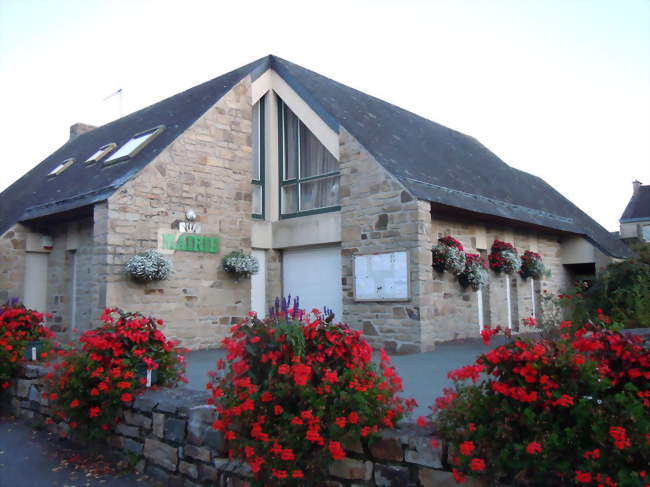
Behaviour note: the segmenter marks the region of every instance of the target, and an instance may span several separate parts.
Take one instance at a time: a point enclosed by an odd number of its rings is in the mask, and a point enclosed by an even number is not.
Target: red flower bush
[[[646,485],[650,461],[650,356],[648,339],[606,329],[602,324],[575,325],[570,322],[562,322],[558,339],[518,339],[481,355],[474,364],[449,373],[456,386],[436,402],[434,421],[439,435],[450,442],[456,454],[451,456],[456,479],[463,480],[466,475],[477,475],[489,483],[500,482],[522,486],[569,486],[573,485],[639,487]],[[496,330],[484,330],[483,337],[487,343]],[[469,378],[472,384],[463,384]]]
[[[496,272],[510,274],[518,272],[521,266],[521,261],[517,254],[517,250],[512,244],[496,239],[493,243],[490,254],[488,256],[490,268]]]
[[[314,310],[314,319],[307,319],[295,303],[294,310],[280,311],[277,305],[272,317],[263,321],[251,316],[247,321],[232,328],[232,335],[223,341],[228,351],[228,368],[222,360],[218,364],[218,379],[209,384],[218,416],[213,426],[229,440],[229,456],[243,460],[252,468],[255,483],[261,485],[313,485],[327,469],[327,464],[346,457],[343,444],[346,438],[370,438],[383,428],[392,428],[414,405],[414,401],[405,401],[395,395],[402,389],[402,383],[383,351],[379,368],[372,363],[372,350],[359,331],[354,331],[345,325],[331,323],[333,315],[326,317]]]
[[[122,404],[131,402],[137,390],[151,384],[152,375],[156,375],[158,384],[173,385],[180,380],[184,380],[184,350],[177,348],[177,343],[167,339],[159,329],[163,322],[137,313],[131,313],[116,309],[106,309],[101,318],[104,324],[99,328],[87,331],[78,339],[82,346],[59,352],[63,360],[53,365],[53,369],[46,377],[50,392],[44,395],[52,401],[55,416],[69,422],[70,426],[91,438],[104,437],[113,423],[120,422],[116,412]]]
[[[50,344],[47,342],[56,336],[49,328],[43,325],[44,315],[34,310],[28,309],[15,298],[0,307],[0,392],[9,387],[9,380],[15,375],[18,363],[25,355],[29,343],[42,340],[46,341],[44,349],[40,350],[37,359],[47,358],[49,354]]]

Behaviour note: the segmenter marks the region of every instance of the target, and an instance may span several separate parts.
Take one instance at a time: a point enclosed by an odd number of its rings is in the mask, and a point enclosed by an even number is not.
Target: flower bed
[[[23,358],[34,360],[48,358],[51,342],[55,335],[49,328],[43,325],[44,314],[27,308],[16,299],[12,299],[0,307],[0,391],[8,388],[10,379],[15,376],[18,363]],[[33,351],[29,353],[28,348],[30,342],[33,346]]]
[[[158,329],[162,321],[136,313],[130,313],[117,309],[107,309],[102,316],[103,326],[86,332],[78,339],[81,345],[59,353],[63,360],[53,365],[53,370],[48,374],[49,392],[43,394],[52,402],[56,417],[68,422],[70,426],[91,438],[106,436],[115,422],[119,422],[117,411],[119,407],[132,401],[138,389],[153,385],[152,376],[155,371],[160,385],[173,385],[180,380],[184,380],[184,353]]]
[[[134,281],[143,282],[166,280],[172,271],[172,264],[170,260],[162,255],[156,249],[150,249],[143,253],[136,255],[129,259],[125,266],[125,271]]]
[[[489,265],[491,269],[498,273],[512,274],[519,271],[521,267],[521,259],[518,257],[516,248],[511,244],[497,239],[493,243],[490,254],[488,256]]]
[[[458,275],[458,281],[463,288],[471,287],[474,290],[478,290],[486,286],[488,282],[487,264],[483,258],[478,254],[466,253],[465,269]]]
[[[247,278],[259,271],[259,263],[255,257],[244,253],[240,251],[234,251],[224,256],[222,263],[223,268],[225,271],[234,275],[238,278]]]
[[[535,280],[540,280],[544,276],[545,268],[543,264],[541,255],[526,249],[521,259],[521,266],[519,273],[523,279],[531,278]]]
[[[456,387],[437,401],[435,423],[438,433],[452,444],[452,464],[456,479],[461,482],[469,473],[490,484],[500,482],[526,486],[568,486],[572,485],[640,487],[648,484],[650,457],[650,388],[650,355],[648,339],[607,330],[602,324],[577,326],[563,321],[559,339],[517,339],[480,356],[474,364],[456,370],[449,375]],[[487,329],[482,333],[486,342],[497,331]]]
[[[296,302],[293,309],[287,309],[286,300],[281,308],[276,306],[272,317],[263,321],[251,316],[247,322],[233,327],[232,336],[223,340],[228,352],[228,368],[223,361],[218,364],[219,375],[214,384],[209,384],[218,413],[214,426],[229,440],[229,455],[243,460],[251,467],[257,485],[311,485],[325,476],[329,463],[346,458],[345,441],[357,438],[372,438],[382,429],[393,428],[415,403],[395,396],[402,388],[401,380],[383,352],[379,369],[372,362],[372,349],[358,331],[354,331],[345,325],[331,323],[332,314],[325,318],[315,310],[311,319],[299,310]]]
[[[463,246],[458,240],[450,236],[446,236],[438,240],[438,244],[432,248],[433,260],[433,266],[436,271],[440,273],[448,271],[455,275],[461,274],[465,269],[465,263],[466,259]]]

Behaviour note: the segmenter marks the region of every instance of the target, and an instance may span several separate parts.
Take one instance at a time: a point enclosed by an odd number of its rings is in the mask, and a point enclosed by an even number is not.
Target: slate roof
[[[632,197],[628,203],[620,219],[621,224],[622,223],[646,220],[650,220],[650,185],[643,186],[640,186],[637,191]]]
[[[119,187],[134,176],[239,81],[249,74],[255,79],[269,68],[274,69],[335,132],[342,126],[363,144],[365,148],[417,198],[473,212],[582,235],[606,254],[616,257],[628,257],[630,253],[627,247],[540,178],[510,167],[475,139],[351,88],[275,56],[267,56],[252,63],[84,134],[64,145],[0,195],[0,234],[7,230],[13,223],[88,205],[106,199]],[[167,127],[163,133],[130,161],[100,168],[100,163],[86,168],[82,163],[101,146],[111,142],[121,145],[137,133],[161,124]],[[77,162],[59,176],[48,181],[47,174],[67,157],[77,157]]]

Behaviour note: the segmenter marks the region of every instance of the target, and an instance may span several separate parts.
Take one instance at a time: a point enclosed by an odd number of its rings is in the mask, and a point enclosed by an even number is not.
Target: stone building
[[[644,185],[636,179],[633,183],[633,193],[619,221],[620,225],[620,238],[627,242],[645,242],[650,243],[650,185]]]
[[[628,256],[628,248],[541,179],[508,166],[476,140],[274,56],[269,56],[100,127],[74,125],[70,140],[0,195],[0,301],[18,295],[30,306],[52,312],[54,326],[64,333],[96,326],[102,308],[116,306],[155,315],[167,322],[167,332],[191,348],[213,347],[252,308],[262,315],[277,295],[299,294],[305,308],[329,306],[343,322],[364,330],[373,344],[402,354],[432,349],[436,342],[477,335],[482,324],[503,324],[516,330],[521,318],[538,314],[540,288],[556,291],[570,284],[576,273],[594,272],[596,262]],[[433,271],[431,247],[446,234],[457,238],[470,251],[486,255],[495,237],[541,254],[551,275],[539,284],[490,272],[489,286],[481,291],[463,290],[452,276]],[[154,247],[169,255],[175,270],[169,279],[145,284],[135,283],[124,274],[124,265],[133,255]],[[254,254],[261,264],[260,272],[251,279],[236,280],[221,268],[221,258],[233,249]],[[188,226],[194,231],[191,242],[206,238],[215,245],[164,245],[168,242],[189,242]]]

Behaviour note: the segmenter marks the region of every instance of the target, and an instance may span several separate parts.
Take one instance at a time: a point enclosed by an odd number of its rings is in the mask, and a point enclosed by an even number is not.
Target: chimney
[[[81,123],[74,123],[70,128],[70,136],[69,141],[73,140],[79,136],[96,128],[97,127],[89,124]]]
[[[632,182],[633,186],[633,195],[636,195],[640,189],[642,185],[642,184],[640,181],[636,180]]]

